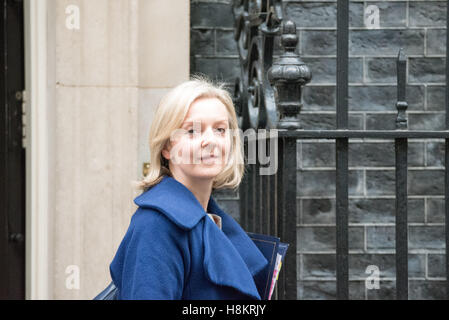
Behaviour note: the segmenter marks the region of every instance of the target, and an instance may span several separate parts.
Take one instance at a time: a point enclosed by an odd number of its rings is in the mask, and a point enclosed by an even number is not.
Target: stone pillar
[[[136,209],[132,199],[140,193],[131,188],[131,181],[141,177],[143,162],[148,161],[148,132],[153,113],[161,96],[170,88],[189,78],[189,1],[156,0],[49,0],[48,5],[49,24],[47,30],[49,39],[48,56],[53,58],[48,61],[49,76],[48,99],[54,112],[49,120],[51,150],[49,154],[50,171],[53,195],[49,204],[49,253],[49,299],[91,299],[110,282],[109,265]]]

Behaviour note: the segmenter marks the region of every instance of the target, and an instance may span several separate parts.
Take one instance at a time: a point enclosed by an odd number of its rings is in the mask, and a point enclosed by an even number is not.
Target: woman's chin
[[[196,169],[194,175],[200,178],[214,178],[220,173],[222,169],[222,165],[212,164],[213,165],[200,164],[194,169]]]

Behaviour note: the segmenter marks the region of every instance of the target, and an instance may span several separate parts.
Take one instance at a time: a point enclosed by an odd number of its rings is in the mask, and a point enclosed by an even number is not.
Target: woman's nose
[[[216,144],[215,137],[214,133],[212,128],[209,128],[205,130],[202,136],[202,146],[205,146],[211,144],[215,145]]]

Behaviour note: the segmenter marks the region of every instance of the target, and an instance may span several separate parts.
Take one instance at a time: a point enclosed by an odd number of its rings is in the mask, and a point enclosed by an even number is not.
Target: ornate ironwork
[[[250,128],[256,129],[261,128],[277,128],[279,117],[275,101],[275,91],[271,86],[268,77],[268,70],[272,65],[273,59],[274,37],[279,34],[283,16],[281,0],[270,0],[266,1],[258,0],[236,0],[233,4],[233,11],[235,22],[234,34],[240,56],[241,74],[235,83],[235,99],[240,125],[243,130]]]
[[[337,25],[336,128],[332,130],[300,130],[299,116],[302,106],[301,87],[311,80],[311,72],[294,51],[298,42],[295,23],[285,20],[280,0],[236,0],[233,4],[235,23],[235,37],[240,55],[241,73],[235,84],[236,109],[242,129],[278,129],[278,170],[275,175],[265,176],[258,174],[259,164],[249,165],[240,188],[240,215],[243,226],[251,231],[274,234],[290,245],[278,283],[278,291],[274,297],[281,299],[297,299],[296,227],[297,215],[296,197],[297,187],[297,166],[296,151],[297,139],[336,139],[336,145],[336,277],[337,283],[336,298],[349,300],[349,226],[348,219],[349,187],[348,146],[350,138],[395,139],[396,196],[396,298],[408,299],[407,172],[407,147],[409,139],[445,138],[445,227],[449,230],[449,92],[449,33],[447,33],[446,68],[446,131],[408,130],[406,112],[408,105],[406,101],[406,57],[402,50],[398,53],[397,68],[398,85],[396,130],[349,130],[348,90],[349,50],[349,0],[337,0]],[[446,231],[446,291],[449,299],[449,232]],[[283,53],[273,61],[274,37],[280,35]],[[447,19],[447,28],[449,31],[449,19]]]

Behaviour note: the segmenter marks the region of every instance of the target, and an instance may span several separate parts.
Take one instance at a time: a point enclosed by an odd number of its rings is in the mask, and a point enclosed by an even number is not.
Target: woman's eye
[[[195,130],[193,129],[189,129],[185,131],[189,134],[194,134],[195,132]],[[216,129],[222,133],[226,132],[226,128],[218,128]]]
[[[187,134],[192,135],[196,133],[197,132],[199,132],[194,130],[196,129],[192,128],[190,129],[188,129],[186,130]]]

